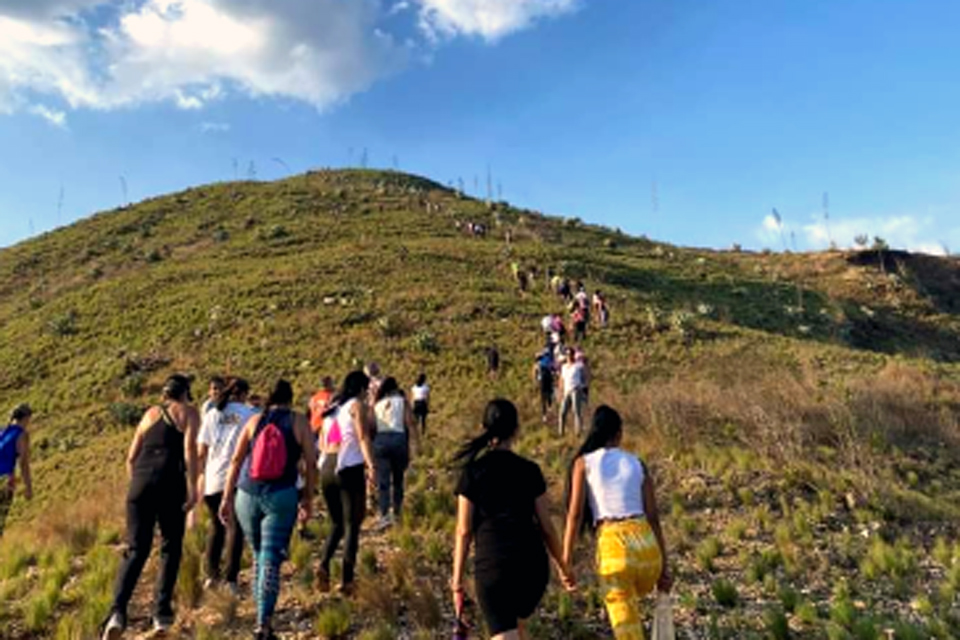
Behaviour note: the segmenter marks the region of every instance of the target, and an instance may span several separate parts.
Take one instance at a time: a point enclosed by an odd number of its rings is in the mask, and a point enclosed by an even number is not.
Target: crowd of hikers
[[[126,547],[115,581],[113,602],[101,636],[106,640],[118,640],[127,628],[127,609],[159,530],[159,562],[152,621],[155,633],[167,632],[175,622],[173,603],[185,534],[201,501],[210,516],[205,555],[205,590],[222,589],[241,598],[239,575],[245,545],[253,551],[251,590],[256,610],[255,639],[277,638],[272,624],[281,586],[281,568],[297,526],[305,539],[318,492],[330,523],[316,575],[316,589],[330,591],[332,562],[343,542],[339,593],[353,595],[361,529],[370,505],[377,515],[373,530],[389,529],[403,514],[405,474],[426,433],[432,393],[425,374],[420,374],[407,392],[374,362],[346,375],[338,389],[331,377],[323,377],[305,412],[297,412],[292,384],[279,379],[264,400],[251,393],[250,383],[240,378],[213,377],[199,409],[194,403],[191,378],[172,374],[162,387],[162,401],[143,414],[127,454]],[[600,290],[590,300],[582,284],[559,279],[554,290],[569,307],[573,343],[560,314],[545,315],[540,326],[546,340],[535,364],[543,422],[558,397],[558,434],[565,435],[569,414],[582,444],[571,461],[566,485],[566,516],[561,530],[553,525],[545,478],[537,464],[512,452],[521,426],[517,408],[507,399],[494,399],[484,408],[481,433],[464,444],[455,457],[459,470],[451,592],[456,616],[455,637],[468,637],[465,578],[467,557],[473,547],[474,593],[489,634],[499,640],[527,637],[523,626],[539,605],[548,584],[551,560],[565,589],[577,589],[573,560],[581,532],[595,532],[597,577],[616,639],[643,639],[640,599],[655,589],[669,593],[672,583],[652,477],[641,459],[620,447],[624,428],[620,415],[610,406],[599,406],[586,425],[591,373],[582,345],[591,316],[600,328],[607,325],[610,311]],[[28,429],[33,411],[25,404],[13,410],[7,427],[0,431],[0,534],[15,491],[18,463],[26,497],[32,496]],[[488,376],[497,377],[501,358],[495,345],[485,349]]]

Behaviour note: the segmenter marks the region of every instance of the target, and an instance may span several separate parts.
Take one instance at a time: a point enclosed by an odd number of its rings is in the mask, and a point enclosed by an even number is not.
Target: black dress
[[[535,502],[548,488],[538,465],[507,450],[493,450],[465,466],[456,493],[469,499],[474,506],[473,527],[475,542],[475,574],[477,598],[491,634],[496,635],[517,628],[519,619],[530,618],[544,595],[549,578],[549,563],[545,546],[535,514]]]

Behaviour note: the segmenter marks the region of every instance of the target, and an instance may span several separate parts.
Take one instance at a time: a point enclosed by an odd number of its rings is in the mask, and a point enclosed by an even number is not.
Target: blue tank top
[[[18,455],[17,446],[20,435],[24,432],[22,427],[18,425],[9,425],[0,432],[0,477],[13,475]]]

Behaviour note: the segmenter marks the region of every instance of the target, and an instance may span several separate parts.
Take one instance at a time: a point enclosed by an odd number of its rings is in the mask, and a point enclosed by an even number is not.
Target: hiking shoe
[[[153,618],[153,629],[156,634],[166,634],[172,629],[174,622],[174,615],[155,615]]]
[[[226,584],[228,592],[232,597],[239,599],[241,595],[239,584],[235,582],[227,582]]]
[[[381,532],[391,527],[393,523],[392,519],[389,515],[382,515],[378,518],[373,527],[373,530],[377,532]]]
[[[118,640],[121,638],[126,625],[126,621],[123,615],[115,612],[111,615],[106,624],[103,633],[102,640]]]
[[[203,590],[208,591],[214,589],[218,586],[218,581],[212,578],[207,578],[203,584]]]
[[[317,591],[321,593],[328,593],[331,588],[329,571],[321,568],[316,572],[315,584]]]
[[[337,592],[344,597],[352,597],[355,591],[355,587],[353,583],[343,583],[338,587]]]

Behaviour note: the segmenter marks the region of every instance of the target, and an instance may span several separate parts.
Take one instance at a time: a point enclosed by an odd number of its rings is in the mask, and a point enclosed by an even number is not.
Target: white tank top
[[[337,471],[364,464],[364,459],[360,443],[362,437],[361,426],[357,424],[351,412],[358,399],[354,398],[341,406],[337,414],[337,421],[341,434],[341,441],[337,459]]]
[[[618,448],[604,448],[584,455],[585,471],[588,497],[595,523],[604,520],[618,520],[642,516],[645,514],[642,490],[644,479],[644,471],[643,466],[637,457]]]
[[[404,421],[405,415],[405,402],[402,397],[396,395],[381,399],[375,406],[375,411],[377,427],[377,433],[405,433],[405,427]]]

